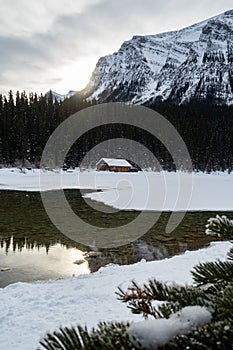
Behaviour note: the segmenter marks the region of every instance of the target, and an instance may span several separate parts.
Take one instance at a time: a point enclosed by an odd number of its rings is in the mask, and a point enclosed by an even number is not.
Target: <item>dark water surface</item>
[[[99,267],[109,263],[124,264],[134,263],[144,258],[148,261],[160,259],[182,253],[187,250],[192,250],[208,245],[211,240],[217,240],[217,237],[205,236],[205,225],[208,218],[217,215],[212,212],[195,212],[187,213],[184,219],[177,229],[169,235],[164,232],[171,213],[163,213],[156,224],[141,238],[129,244],[117,248],[103,249],[94,253],[90,253],[91,249],[88,247],[73,241],[59,232],[50,221],[43,207],[39,193],[11,191],[0,191],[0,287],[19,281],[30,281],[62,278],[96,271]],[[83,220],[96,226],[114,227],[128,223],[139,214],[133,211],[112,213],[106,213],[95,211],[83,200],[78,190],[66,190],[66,196],[72,208]],[[228,215],[232,218],[232,213],[223,213]],[[103,204],[97,204],[101,210]],[[152,211],[149,215],[155,215]],[[80,260],[84,260],[82,265]]]

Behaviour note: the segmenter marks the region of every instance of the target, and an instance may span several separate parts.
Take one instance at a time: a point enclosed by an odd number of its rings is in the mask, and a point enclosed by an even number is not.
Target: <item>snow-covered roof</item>
[[[128,167],[132,168],[132,166],[127,160],[123,159],[106,158],[101,158],[99,162],[98,160],[97,166],[98,165],[102,162],[104,162],[109,166],[115,166],[124,167]]]

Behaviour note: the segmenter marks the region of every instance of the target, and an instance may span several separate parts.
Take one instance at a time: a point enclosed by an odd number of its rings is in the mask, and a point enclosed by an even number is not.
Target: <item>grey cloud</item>
[[[75,13],[72,15],[61,16],[54,21],[53,25],[47,34],[37,36],[37,41],[42,50],[47,51],[51,59],[58,60],[64,60],[90,54],[94,51],[98,56],[110,52],[118,48],[123,41],[129,39],[135,34],[155,33],[161,31],[161,24],[166,23],[167,30],[176,29],[174,22],[178,21],[180,26],[187,21],[187,15],[191,16],[187,25],[192,23],[191,19],[196,12],[191,10],[198,8],[197,14],[200,20],[204,19],[214,14],[213,12],[208,15],[204,15],[204,8],[209,10],[212,0],[205,0],[193,2],[193,5],[187,6],[187,0],[178,0],[171,2],[148,0],[123,0],[119,1],[111,0],[104,0],[94,6],[88,8],[88,10],[80,14]],[[231,1],[225,1],[226,5]],[[200,8],[203,9],[200,15]]]

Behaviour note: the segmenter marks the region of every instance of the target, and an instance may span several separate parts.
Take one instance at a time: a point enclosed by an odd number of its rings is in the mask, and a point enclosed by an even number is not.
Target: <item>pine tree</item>
[[[174,349],[178,350],[187,349],[195,350],[204,349],[213,350],[217,349],[226,350],[232,349],[233,331],[233,248],[231,248],[227,256],[226,261],[219,261],[208,263],[200,264],[194,268],[192,272],[194,281],[194,286],[169,286],[156,280],[151,280],[141,287],[135,282],[124,292],[121,288],[117,292],[118,298],[128,306],[133,313],[141,314],[146,318],[151,315],[155,320],[167,319],[168,320],[175,315],[179,315],[186,308],[191,306],[208,311],[211,315],[211,319],[205,324],[199,324],[184,334],[178,334],[165,344],[161,346],[147,347],[143,347],[137,339],[130,336],[130,325],[123,323],[100,323],[97,328],[90,332],[80,326],[69,328],[65,328],[48,335],[39,343],[47,350],[76,350],[80,349],[87,350],[109,349],[107,350],[119,349],[123,350],[134,349],[158,349],[169,350]],[[224,216],[216,216],[216,218],[209,219],[207,226],[207,234],[213,234],[220,235],[229,239],[233,239],[233,221]],[[154,301],[159,301],[158,305],[154,307]],[[152,331],[152,339],[154,335]]]

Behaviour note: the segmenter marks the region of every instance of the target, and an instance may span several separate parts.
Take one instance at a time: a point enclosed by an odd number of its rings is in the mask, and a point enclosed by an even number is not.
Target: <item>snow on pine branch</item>
[[[207,235],[217,235],[218,237],[225,236],[229,237],[233,237],[233,220],[228,219],[225,215],[221,216],[217,215],[216,216],[215,218],[209,218],[208,223],[206,226],[206,231],[205,231]]]
[[[203,326],[211,321],[212,316],[210,312],[206,307],[196,306],[189,306],[185,307],[178,312],[173,314],[167,319],[163,318],[159,319],[147,320],[131,324],[128,330],[129,336],[131,341],[136,348],[140,349],[151,350],[155,350],[171,341],[176,335],[183,334],[187,334],[194,329],[199,326]]]

